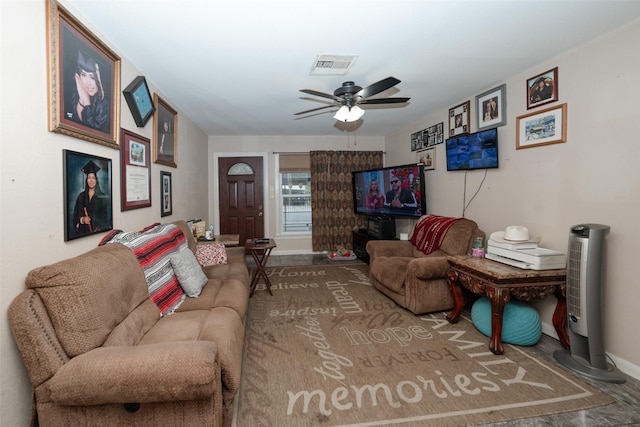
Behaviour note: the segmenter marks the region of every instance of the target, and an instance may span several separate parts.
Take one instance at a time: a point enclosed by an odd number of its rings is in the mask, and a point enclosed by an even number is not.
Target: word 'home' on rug
[[[469,320],[463,318],[458,324],[448,324],[444,312],[417,316],[399,307],[371,286],[366,265],[346,263],[300,267],[276,267],[267,269],[272,285],[273,297],[259,287],[250,301],[246,326],[242,377],[236,422],[237,426],[351,426],[406,425],[451,426],[482,424],[584,409],[612,402],[611,398],[554,366],[535,357],[525,348],[506,345],[504,355],[495,355],[488,350],[488,338],[477,331]]]

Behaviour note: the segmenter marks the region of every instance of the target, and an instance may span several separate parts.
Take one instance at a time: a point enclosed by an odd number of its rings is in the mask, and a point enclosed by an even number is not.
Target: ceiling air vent
[[[310,75],[325,75],[330,76],[345,75],[358,57],[357,55],[341,55],[321,54],[316,57],[311,70]]]

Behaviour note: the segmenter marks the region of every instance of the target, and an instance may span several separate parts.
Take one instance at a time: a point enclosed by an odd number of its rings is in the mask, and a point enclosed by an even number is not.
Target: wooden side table
[[[552,293],[556,293],[558,300],[553,317],[553,323],[562,344],[565,348],[569,348],[569,341],[566,329],[566,301],[564,295],[564,289],[566,282],[566,269],[548,270],[528,270],[518,268],[483,258],[467,256],[448,257],[450,268],[446,274],[454,299],[454,310],[446,317],[450,323],[456,323],[464,307],[464,300],[462,292],[462,286],[475,293],[485,294],[491,302],[491,335],[489,347],[492,352],[498,355],[504,352],[501,337],[504,306],[512,296],[521,301],[530,301],[534,299],[544,297]]]
[[[274,239],[269,239],[268,243],[254,243],[253,239],[246,240],[245,249],[250,251],[257,267],[257,271],[253,277],[250,286],[250,297],[253,295],[259,279],[261,277],[263,278],[267,289],[270,295],[273,295],[270,281],[266,273],[265,268],[270,254],[273,248],[277,246]]]

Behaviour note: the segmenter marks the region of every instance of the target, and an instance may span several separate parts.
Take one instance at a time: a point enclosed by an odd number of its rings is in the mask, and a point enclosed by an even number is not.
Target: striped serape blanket
[[[107,235],[99,244],[119,243],[129,247],[136,257],[142,268],[148,285],[150,298],[156,303],[160,310],[162,317],[171,314],[184,300],[185,296],[172,267],[170,260],[171,255],[187,248],[187,241],[180,228],[172,224],[154,224],[140,231],[126,232],[119,230],[115,230]]]

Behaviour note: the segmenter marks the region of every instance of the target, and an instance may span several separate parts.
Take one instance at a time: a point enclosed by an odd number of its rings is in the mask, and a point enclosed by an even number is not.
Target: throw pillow
[[[188,296],[194,298],[199,296],[202,289],[208,280],[201,267],[194,255],[189,249],[184,249],[170,256],[170,261],[180,285]]]
[[[222,265],[227,264],[227,255],[225,246],[221,243],[208,243],[204,244],[198,244],[196,250],[196,257],[199,263],[204,267],[215,265]]]

